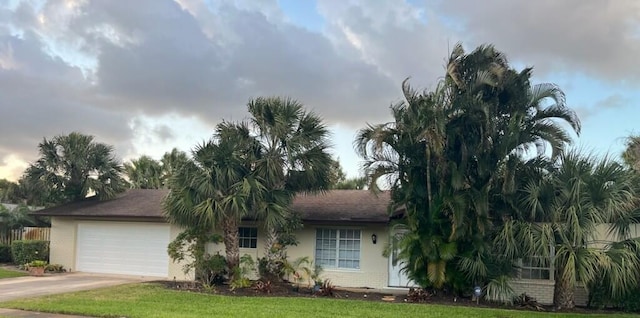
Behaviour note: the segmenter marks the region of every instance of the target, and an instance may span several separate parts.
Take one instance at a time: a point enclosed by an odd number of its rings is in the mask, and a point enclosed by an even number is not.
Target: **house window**
[[[360,248],[361,234],[360,230],[343,229],[339,230],[335,229],[317,229],[316,236],[316,244],[315,259],[316,263],[324,268],[335,268],[360,269]]]
[[[239,247],[242,248],[256,248],[257,244],[257,228],[255,227],[239,227]]]
[[[555,249],[551,248],[550,257],[533,256],[525,258],[523,258],[520,262],[519,278],[524,279],[547,280],[553,280],[553,268],[551,260],[553,260],[554,250]]]

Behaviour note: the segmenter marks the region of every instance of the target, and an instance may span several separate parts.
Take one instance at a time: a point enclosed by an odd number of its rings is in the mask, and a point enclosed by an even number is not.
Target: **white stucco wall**
[[[388,259],[382,255],[389,238],[386,224],[362,224],[337,226],[333,225],[307,224],[295,234],[300,243],[296,246],[289,246],[287,252],[290,261],[303,257],[308,257],[313,260],[315,254],[316,228],[339,229],[356,229],[361,231],[360,260],[360,269],[336,269],[324,268],[321,279],[330,279],[333,285],[343,287],[363,287],[380,289],[388,287]],[[244,223],[240,226],[256,226],[258,230],[257,249],[240,249],[240,255],[249,254],[255,261],[264,255],[265,245],[265,231],[263,227],[252,223]],[[206,251],[211,254],[219,253],[224,256],[224,244],[209,244]],[[371,237],[375,233],[377,237],[377,243],[373,245]]]
[[[112,219],[108,220],[100,219],[80,219],[65,217],[51,217],[51,224],[50,249],[50,263],[63,265],[69,271],[75,271],[76,267],[76,251],[77,233],[78,223],[89,221],[96,222],[113,222],[137,224],[151,222],[151,221],[143,219],[135,220],[124,220]],[[183,270],[183,263],[174,263],[169,259],[168,279],[189,280],[193,279],[193,273],[184,274]],[[169,241],[174,240],[177,235],[182,231],[179,227],[170,224],[170,234]]]

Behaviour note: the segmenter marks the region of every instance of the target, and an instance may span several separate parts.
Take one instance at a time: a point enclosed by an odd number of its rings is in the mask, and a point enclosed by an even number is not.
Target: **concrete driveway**
[[[131,283],[147,281],[152,279],[132,276],[107,275],[80,273],[69,273],[40,277],[33,277],[29,276],[14,278],[0,279],[0,302],[22,298],[86,290]]]

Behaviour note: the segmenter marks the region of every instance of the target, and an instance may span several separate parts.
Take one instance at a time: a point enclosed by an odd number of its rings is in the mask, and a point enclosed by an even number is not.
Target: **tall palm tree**
[[[109,199],[126,189],[126,182],[122,176],[122,167],[113,154],[113,147],[102,143],[95,142],[93,136],[74,132],[67,135],[57,136],[49,140],[45,138],[38,146],[40,158],[28,167],[25,173],[24,180],[32,187],[38,188],[42,193],[46,193],[48,203],[57,204],[80,200],[92,192],[100,199]]]
[[[255,172],[264,177],[266,189],[280,195],[269,195],[265,197],[265,201],[261,208],[266,209],[261,213],[267,216],[273,214],[277,216],[290,213],[289,208],[296,193],[321,191],[329,188],[331,184],[332,168],[333,161],[327,150],[329,146],[329,131],[319,116],[311,112],[305,111],[301,103],[290,98],[276,97],[261,97],[250,101],[248,105],[252,126],[264,151],[264,157],[258,163]],[[268,270],[274,275],[276,270],[274,260],[283,257],[284,249],[274,247],[279,246],[278,227],[267,225],[268,232],[265,250]],[[282,204],[273,201],[285,198]]]
[[[433,91],[417,93],[403,82],[404,102],[391,107],[395,121],[386,124],[370,126],[360,131],[355,142],[357,151],[365,160],[364,168],[374,190],[379,178],[390,178],[393,203],[405,207],[405,225],[410,234],[401,246],[400,256],[406,259],[407,272],[437,287],[448,280],[446,272],[453,270],[464,272],[466,281],[477,282],[486,281],[493,265],[500,266],[505,262],[489,261],[492,238],[501,225],[502,217],[493,207],[502,203],[501,192],[512,189],[514,169],[525,154],[546,154],[545,145],[551,145],[551,156],[556,156],[572,141],[564,123],[578,134],[581,125],[574,112],[566,106],[563,92],[553,84],[530,85],[531,69],[518,72],[510,68],[505,55],[490,46],[481,46],[468,54],[457,44],[450,57],[445,77]]]
[[[212,139],[196,147],[192,153],[193,159],[187,161],[183,168],[174,171],[174,175],[169,181],[170,192],[164,201],[165,215],[169,222],[189,228],[194,228],[206,231],[222,229],[228,267],[233,271],[239,266],[239,251],[238,228],[240,221],[247,218],[263,220],[267,223],[284,222],[284,216],[273,213],[282,210],[277,208],[288,202],[288,197],[268,188],[269,180],[263,175],[259,174],[256,168],[264,159],[264,150],[246,124],[223,122],[217,126],[216,131]],[[266,208],[266,201],[274,205]]]
[[[162,188],[164,184],[163,179],[163,166],[157,161],[148,156],[144,155],[136,159],[134,159],[130,162],[124,164],[124,170],[129,180],[130,186],[131,188],[142,189],[157,189]]]
[[[638,200],[634,178],[627,170],[615,161],[581,155],[573,150],[560,156],[558,166],[540,179],[530,182],[523,190],[523,208],[531,217],[531,221],[536,221],[543,225],[535,228],[539,246],[538,255],[549,256],[549,246],[555,251],[552,263],[555,268],[555,285],[554,302],[557,308],[573,308],[576,282],[581,281],[586,287],[598,279],[606,277],[613,294],[620,294],[640,283],[640,262],[636,251],[626,244],[603,242],[598,226],[609,224],[609,233],[613,233],[618,240],[629,240],[629,218],[634,215]]]

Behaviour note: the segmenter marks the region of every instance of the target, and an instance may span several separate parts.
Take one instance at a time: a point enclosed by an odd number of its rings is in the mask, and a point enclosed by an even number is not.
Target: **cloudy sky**
[[[43,138],[76,131],[95,135],[98,141],[114,145],[120,159],[126,160],[145,154],[158,158],[173,147],[187,150],[210,135],[215,124],[222,119],[240,120],[246,117],[246,103],[250,98],[265,95],[287,95],[299,100],[325,118],[333,130],[336,154],[351,177],[358,174],[359,161],[351,146],[356,130],[366,124],[390,120],[388,106],[401,98],[400,83],[408,76],[415,87],[430,88],[442,76],[449,49],[458,41],[470,50],[481,43],[492,43],[507,54],[514,67],[535,66],[535,82],[556,82],[566,91],[568,104],[579,112],[584,130],[577,142],[582,148],[618,156],[624,146],[624,137],[640,131],[640,0],[542,0],[532,1],[488,0],[480,2],[457,0],[254,0],[218,1],[178,0],[94,1],[70,0],[30,1],[0,0],[0,178],[17,179],[29,162],[37,158],[36,146]]]

